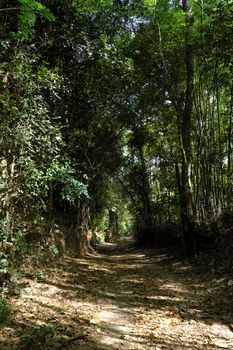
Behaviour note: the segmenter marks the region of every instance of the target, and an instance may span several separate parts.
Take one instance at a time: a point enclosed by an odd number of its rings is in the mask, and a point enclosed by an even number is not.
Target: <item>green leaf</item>
[[[153,6],[157,5],[157,0],[145,0],[145,5],[150,6],[148,7],[153,7]]]
[[[47,7],[40,3],[34,0],[19,0],[21,4],[21,9],[19,15],[20,22],[20,26],[21,30],[19,34],[23,37],[25,38],[29,38],[32,30],[36,22],[36,20],[38,13],[45,18],[50,21],[54,21],[55,17],[52,13]]]

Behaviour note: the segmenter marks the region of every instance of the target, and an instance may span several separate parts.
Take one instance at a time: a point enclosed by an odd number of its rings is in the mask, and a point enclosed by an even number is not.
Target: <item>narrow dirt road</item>
[[[44,268],[38,275],[27,273],[21,280],[22,288],[20,296],[15,297],[12,302],[12,306],[15,311],[10,324],[1,330],[0,337],[0,349],[24,350],[69,349],[126,349],[130,350],[169,349],[233,349],[233,294],[231,280],[222,276],[216,276],[212,273],[198,274],[187,261],[174,257],[162,250],[154,251],[138,251],[131,246],[123,244],[119,246],[109,245],[100,248],[98,254],[76,259],[69,257],[63,258],[56,266]]]

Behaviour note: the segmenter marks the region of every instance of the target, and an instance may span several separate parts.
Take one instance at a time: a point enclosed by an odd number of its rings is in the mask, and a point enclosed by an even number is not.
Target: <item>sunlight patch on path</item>
[[[56,348],[60,350],[191,350],[200,350],[233,349],[233,335],[230,316],[232,312],[230,300],[231,291],[227,284],[218,283],[213,285],[213,276],[207,276],[196,275],[185,261],[177,261],[159,251],[147,255],[143,252],[116,249],[97,255],[78,259],[64,258],[59,264],[58,268],[49,268],[42,270],[44,277],[41,281],[35,280],[28,275],[22,282],[25,286],[19,298],[13,298],[12,302],[15,312],[14,319],[15,343],[25,332],[25,326],[28,333],[37,331],[41,325],[54,330],[55,334],[62,342],[61,346]],[[0,349],[10,349],[1,345],[11,340],[2,330],[3,338],[0,342]]]
[[[106,305],[93,316],[91,323],[95,325],[98,335],[98,340],[99,344],[103,346],[103,350],[106,347],[110,349],[144,349],[144,347],[138,343],[138,339],[134,342],[134,333],[133,329],[134,325],[134,314],[126,308],[122,308],[118,305],[109,304],[111,305]]]
[[[117,306],[110,305],[108,306],[96,313],[91,321],[92,324],[94,324],[98,325],[101,329],[106,331],[110,333],[114,333],[117,335],[121,335],[128,334],[131,332],[132,328],[131,320],[130,319],[130,315],[128,311],[119,309]]]

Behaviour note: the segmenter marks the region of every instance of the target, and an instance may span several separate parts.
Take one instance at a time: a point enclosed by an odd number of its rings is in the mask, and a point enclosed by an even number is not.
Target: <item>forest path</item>
[[[129,244],[99,246],[98,253],[82,258],[63,257],[55,266],[46,267],[38,272],[26,273],[20,280],[22,287],[20,295],[12,299],[12,306],[15,311],[11,323],[0,331],[0,349],[24,350],[77,349],[85,350],[94,349],[160,350],[197,349],[233,349],[233,281],[228,277],[216,276],[212,273],[198,273],[186,260],[173,256],[164,250],[153,250],[147,251],[137,250]]]

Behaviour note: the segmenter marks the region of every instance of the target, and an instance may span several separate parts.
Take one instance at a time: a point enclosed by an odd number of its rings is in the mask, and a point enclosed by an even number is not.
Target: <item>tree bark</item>
[[[138,148],[140,161],[141,163],[142,179],[141,177],[142,195],[144,211],[144,217],[145,225],[147,228],[152,226],[152,212],[151,208],[150,191],[150,187],[149,183],[147,170],[146,166],[145,159],[143,152],[143,151],[141,144]]]
[[[118,218],[117,211],[114,209],[109,209],[108,212],[109,222],[108,229],[105,230],[106,235],[105,236],[105,242],[110,243],[116,242],[116,241],[118,237]]]
[[[82,197],[78,199],[78,200],[76,208],[76,217],[75,224],[74,228],[72,228],[70,244],[71,248],[71,250],[79,256],[82,256],[88,253],[93,253],[94,251],[92,247],[91,246],[92,232],[89,228],[90,217],[89,212],[89,207],[88,200],[84,197]]]
[[[193,80],[194,76],[193,57],[193,50],[191,41],[193,24],[193,19],[188,0],[182,0],[182,7],[185,15],[186,21],[185,46],[184,48],[185,52],[186,80],[186,86],[184,106],[182,114],[178,116],[178,126],[180,130],[180,138],[182,158],[181,183],[181,196],[180,200],[181,208],[181,213],[185,239],[188,248],[192,250],[194,254],[196,250],[196,245],[194,231],[195,212],[191,182],[191,164],[192,158],[191,141],[192,121],[193,99]]]

